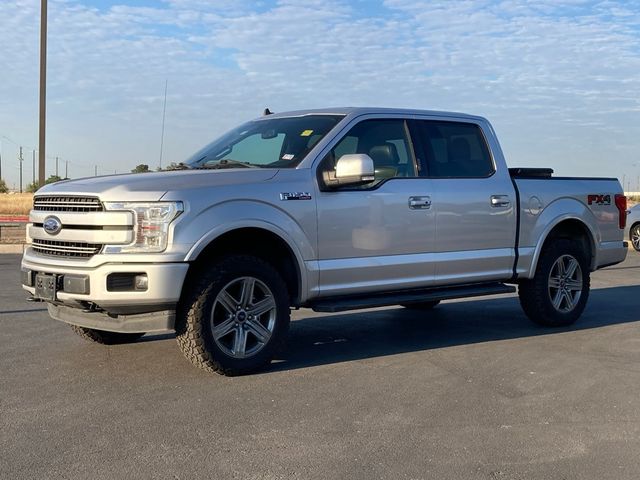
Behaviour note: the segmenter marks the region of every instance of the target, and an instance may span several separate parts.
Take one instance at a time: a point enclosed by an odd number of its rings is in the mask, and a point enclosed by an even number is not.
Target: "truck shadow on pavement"
[[[640,286],[625,286],[592,290],[584,313],[577,323],[570,327],[554,328],[541,327],[529,321],[520,308],[517,297],[452,302],[442,304],[430,311],[409,310],[401,307],[389,309],[352,313],[306,317],[292,322],[287,348],[264,373],[302,368],[453,346],[561,333],[602,327],[631,322],[640,320]]]

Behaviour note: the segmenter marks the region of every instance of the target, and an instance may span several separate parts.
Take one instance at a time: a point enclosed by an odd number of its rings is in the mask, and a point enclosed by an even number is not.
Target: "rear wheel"
[[[233,255],[218,261],[209,270],[202,273],[200,278],[180,307],[176,325],[177,341],[185,356],[195,365],[206,370],[228,375],[236,375],[255,371],[267,365],[283,344],[288,330],[290,318],[288,292],[285,284],[278,272],[269,264],[255,256]]]
[[[590,281],[589,267],[585,253],[577,242],[566,239],[550,239],[541,254],[533,279],[521,282],[519,286],[519,296],[521,305],[525,313],[533,322],[546,326],[563,326],[572,324],[579,318],[585,307],[589,295]]]
[[[636,224],[634,224],[631,228],[629,232],[629,238],[631,243],[633,247],[636,251],[640,251],[640,223]]]
[[[70,325],[71,329],[79,336],[89,341],[100,344],[108,345],[112,345],[130,343],[134,342],[143,336],[145,332],[137,333],[125,333],[105,331],[87,328],[74,325]]]

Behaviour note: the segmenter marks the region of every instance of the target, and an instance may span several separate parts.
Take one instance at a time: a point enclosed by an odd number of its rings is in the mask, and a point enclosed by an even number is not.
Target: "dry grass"
[[[0,214],[7,215],[28,215],[30,208],[31,210],[33,199],[33,194],[27,193],[21,194],[0,194]]]
[[[638,203],[640,203],[640,196],[634,195],[627,197],[627,201],[629,206],[632,206]]]

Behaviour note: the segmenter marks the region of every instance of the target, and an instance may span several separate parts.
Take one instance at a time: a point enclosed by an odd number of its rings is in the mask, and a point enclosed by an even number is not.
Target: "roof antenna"
[[[265,108],[263,112],[263,116],[265,116],[272,115],[274,113],[270,111],[269,108]]]

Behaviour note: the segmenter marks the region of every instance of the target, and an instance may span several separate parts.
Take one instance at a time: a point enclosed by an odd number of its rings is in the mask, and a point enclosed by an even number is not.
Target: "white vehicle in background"
[[[28,227],[29,244],[22,261],[22,285],[35,299],[45,301],[52,317],[72,325],[77,334],[98,343],[131,342],[145,333],[174,329],[185,356],[198,367],[229,375],[254,371],[269,363],[287,335],[291,308],[307,307],[324,313],[397,304],[427,310],[443,300],[518,291],[523,310],[532,321],[545,326],[570,325],[583,313],[589,294],[591,271],[623,261],[628,250],[623,238],[627,207],[618,179],[553,177],[550,169],[508,168],[494,130],[485,118],[458,113],[376,108],[339,108],[267,115],[244,124],[202,149],[175,171],[79,179],[47,185],[36,193]]]
[[[629,240],[631,244],[636,251],[640,251],[640,203],[630,208],[627,212],[627,219],[625,233],[624,238]]]

